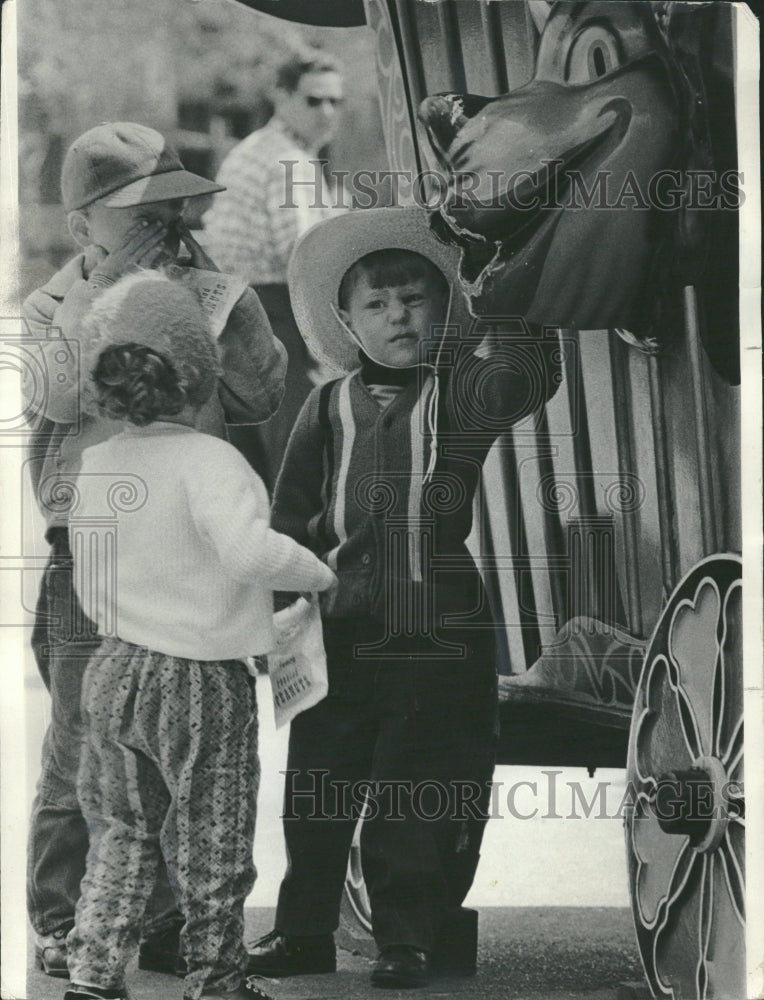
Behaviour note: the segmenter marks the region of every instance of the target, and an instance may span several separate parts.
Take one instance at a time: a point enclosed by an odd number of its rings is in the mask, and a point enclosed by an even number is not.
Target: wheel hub
[[[702,854],[714,851],[722,841],[730,818],[741,818],[744,811],[743,799],[737,793],[737,786],[729,779],[724,764],[716,757],[699,757],[690,769],[668,771],[658,780],[653,803],[659,826],[665,833],[688,837],[693,848]]]

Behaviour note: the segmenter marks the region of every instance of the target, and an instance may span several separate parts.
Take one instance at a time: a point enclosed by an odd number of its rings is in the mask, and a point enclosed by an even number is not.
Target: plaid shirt
[[[286,284],[288,260],[297,238],[311,226],[330,214],[331,190],[323,180],[316,154],[305,149],[294,134],[275,116],[261,129],[251,134],[230,152],[222,164],[217,179],[227,189],[215,196],[213,204],[204,217],[205,246],[218,267],[224,272],[239,274],[252,284]]]

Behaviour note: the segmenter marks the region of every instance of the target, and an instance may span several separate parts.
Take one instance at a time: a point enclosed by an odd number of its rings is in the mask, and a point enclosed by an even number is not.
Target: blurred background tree
[[[330,168],[383,170],[387,165],[376,87],[373,40],[367,28],[316,28],[298,25],[261,14],[231,0],[25,0],[19,7],[19,169],[21,250],[19,289],[21,296],[45,280],[73,251],[60,202],[59,180],[62,157],[71,141],[93,125],[110,120],[135,120],[159,129],[178,145],[186,167],[213,178],[223,157],[237,141],[265,123],[271,115],[270,87],[275,67],[288,52],[313,45],[335,54],[344,68],[347,96],[341,126],[330,148],[324,152]],[[196,218],[206,206],[198,205]]]

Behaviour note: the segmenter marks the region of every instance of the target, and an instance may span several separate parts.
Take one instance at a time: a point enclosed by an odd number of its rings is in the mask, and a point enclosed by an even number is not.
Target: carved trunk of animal
[[[695,284],[701,298],[703,342],[715,370],[731,383],[739,381],[737,334],[737,212],[742,197],[736,166],[730,23],[712,5],[662,4],[625,4],[594,0],[552,5],[541,36],[533,80],[512,92],[495,98],[449,93],[427,96],[418,110],[434,152],[449,179],[430,215],[438,236],[462,248],[460,278],[476,315],[520,315],[532,323],[582,329],[617,328],[628,341],[654,352],[671,345],[681,325],[681,288]]]

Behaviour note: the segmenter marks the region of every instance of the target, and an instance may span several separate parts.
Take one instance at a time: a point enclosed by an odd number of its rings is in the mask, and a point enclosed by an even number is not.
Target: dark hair
[[[320,51],[315,51],[308,53],[294,53],[278,66],[276,73],[276,86],[290,93],[294,93],[297,89],[301,78],[308,73],[339,72],[339,64],[332,56]]]
[[[148,347],[134,343],[107,346],[100,354],[92,374],[99,411],[115,419],[125,419],[138,426],[145,426],[161,416],[179,414],[189,401],[179,373],[170,359]]]
[[[338,306],[345,310],[360,276],[365,276],[372,288],[393,287],[400,286],[422,278],[438,286],[444,297],[448,294],[449,284],[444,274],[429,258],[415,251],[396,248],[385,248],[365,255],[357,260],[344,274],[338,290]]]

